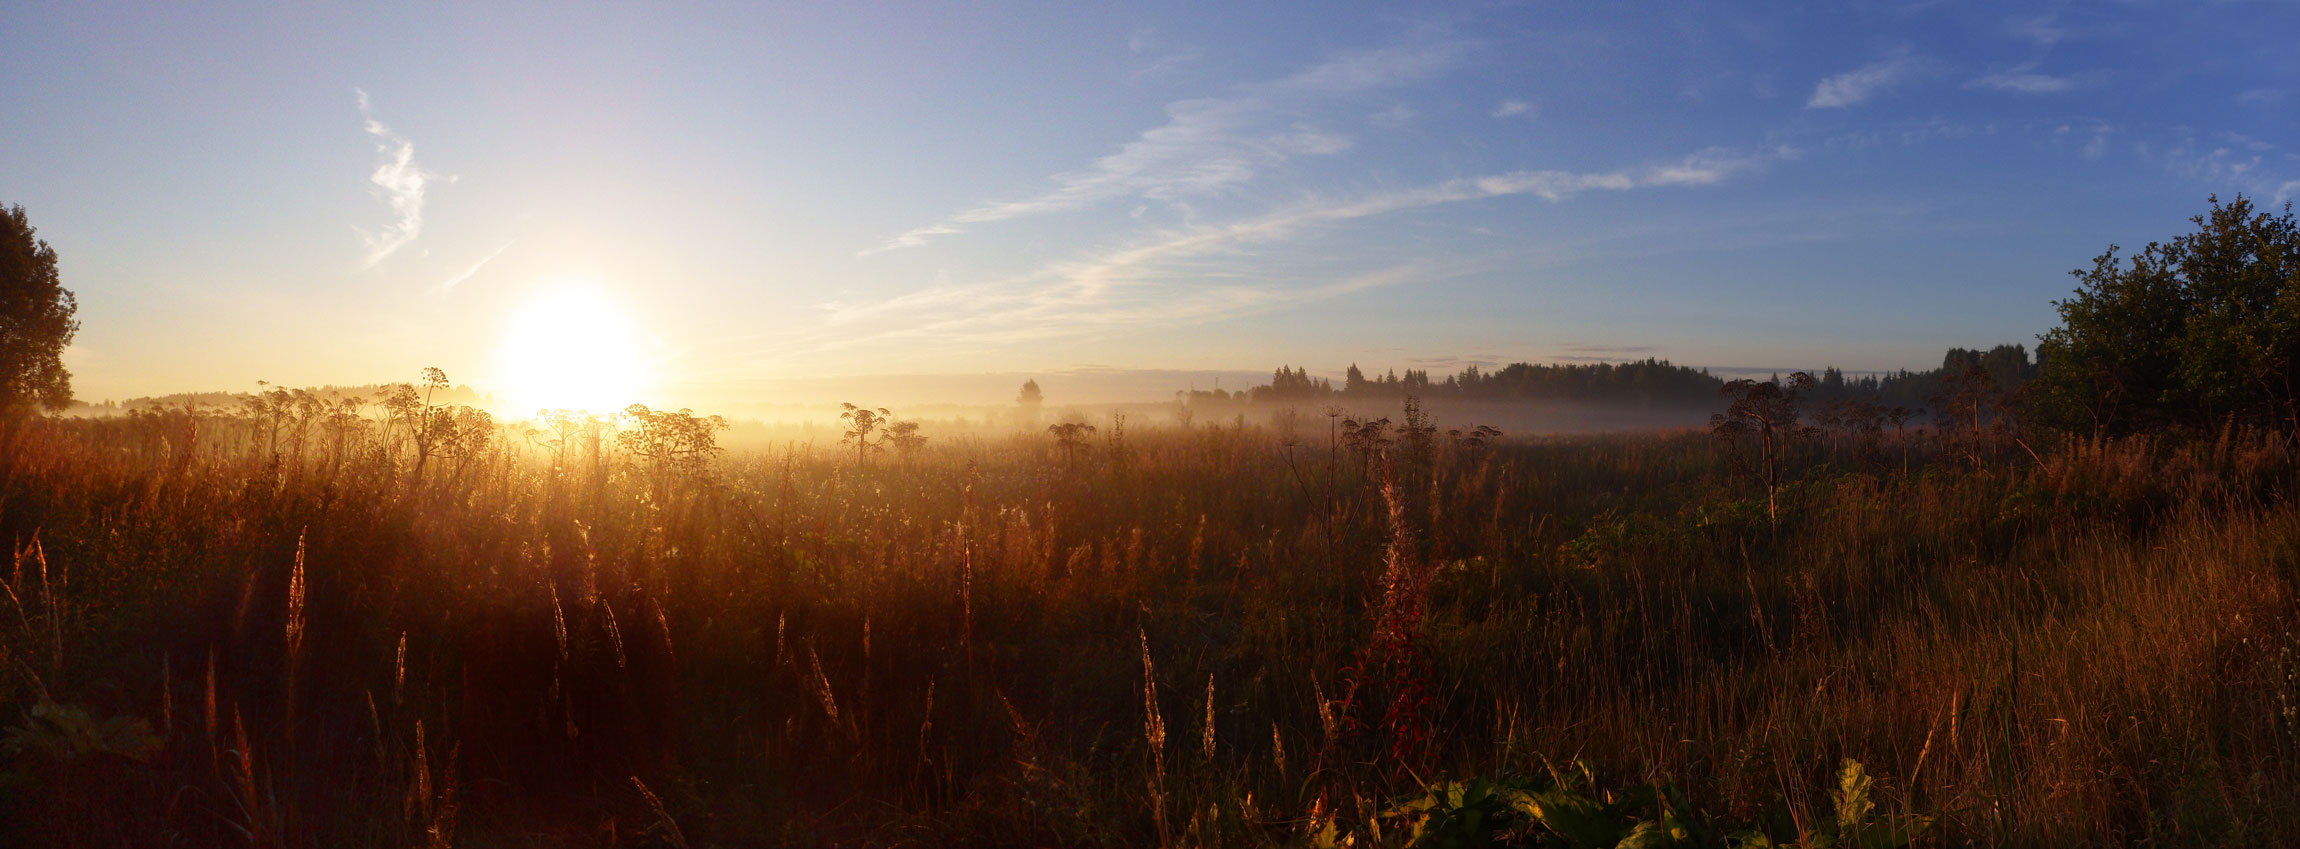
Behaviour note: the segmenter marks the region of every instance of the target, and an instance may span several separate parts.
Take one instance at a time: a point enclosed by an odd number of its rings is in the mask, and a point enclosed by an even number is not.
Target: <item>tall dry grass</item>
[[[1251,425],[1125,430],[1123,440],[1071,461],[1043,433],[935,444],[899,461],[825,444],[724,455],[701,467],[654,465],[597,436],[548,443],[508,429],[472,453],[420,464],[405,429],[376,421],[284,445],[278,425],[190,413],[125,420],[19,423],[0,433],[0,527],[15,551],[0,619],[0,722],[6,730],[0,841],[25,845],[1263,845],[1308,842],[1325,825],[1369,843],[1388,800],[1441,776],[1524,775],[1579,757],[1613,780],[1671,782],[1721,820],[1818,811],[1840,760],[1866,763],[1887,806],[1938,817],[1932,842],[1983,845],[2278,844],[2300,840],[2294,594],[2300,535],[2290,443],[2274,435],[2000,446],[1987,456],[1926,434],[1873,452],[1798,446],[1776,528],[1759,489],[1702,433],[1513,440],[1361,464],[1335,446],[1297,445]]]

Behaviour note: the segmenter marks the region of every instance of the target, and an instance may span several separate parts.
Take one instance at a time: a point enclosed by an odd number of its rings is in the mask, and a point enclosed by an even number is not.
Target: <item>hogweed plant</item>
[[[717,445],[717,433],[727,429],[728,423],[720,416],[697,416],[690,410],[656,411],[635,403],[623,412],[628,425],[617,432],[615,438],[619,447],[659,471],[698,474],[706,468],[710,459],[722,450]]]
[[[885,435],[879,432],[891,422],[891,412],[885,408],[860,407],[851,403],[842,403],[840,419],[844,427],[839,444],[853,446],[858,466],[865,462],[869,454],[884,451]]]
[[[1784,381],[1762,382],[1746,379],[1728,382],[1719,391],[1729,402],[1727,411],[1710,416],[1711,433],[1728,446],[1738,446],[1744,439],[1753,439],[1757,445],[1754,471],[1765,491],[1768,516],[1777,527],[1779,520],[1778,498],[1787,464],[1788,446],[1791,441],[1810,435],[1813,429],[1800,424],[1799,404],[1803,393],[1815,384],[1806,372],[1795,372]]]

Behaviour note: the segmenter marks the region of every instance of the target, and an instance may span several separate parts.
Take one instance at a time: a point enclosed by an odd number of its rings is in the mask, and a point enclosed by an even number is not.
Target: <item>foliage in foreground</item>
[[[1471,779],[1430,786],[1423,794],[1384,812],[1381,818],[1403,824],[1395,839],[1411,849],[1454,849],[1491,846],[1554,847],[1561,849],[1706,849],[1710,847],[1809,847],[1815,849],[1891,849],[1908,845],[1930,826],[1929,817],[1882,814],[1871,796],[1872,782],[1859,762],[1847,759],[1840,766],[1827,817],[1801,816],[1778,804],[1765,809],[1756,821],[1733,829],[1707,820],[1677,786],[1645,784],[1618,791],[1599,790],[1593,770],[1581,761],[1564,770],[1550,768],[1548,781]],[[1313,842],[1330,846],[1342,841],[1331,829],[1320,832]]]

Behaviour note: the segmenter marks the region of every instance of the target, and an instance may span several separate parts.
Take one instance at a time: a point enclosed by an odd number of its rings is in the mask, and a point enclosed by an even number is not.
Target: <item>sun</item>
[[[499,353],[500,385],[520,416],[547,409],[569,409],[605,413],[616,412],[639,399],[645,368],[631,325],[616,304],[593,288],[569,286],[547,290],[532,297],[510,317]]]

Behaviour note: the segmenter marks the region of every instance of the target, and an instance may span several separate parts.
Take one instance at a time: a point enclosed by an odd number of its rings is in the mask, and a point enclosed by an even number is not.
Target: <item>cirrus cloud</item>
[[[374,138],[381,159],[368,178],[374,193],[388,205],[394,216],[392,223],[373,231],[355,226],[367,249],[361,270],[372,268],[421,235],[427,188],[435,181],[454,182],[456,178],[426,170],[414,162],[414,144],[373,117],[369,95],[356,87],[354,92],[365,132]]]
[[[1307,104],[1354,95],[1422,78],[1454,61],[1463,47],[1456,42],[1411,44],[1346,53],[1281,79],[1238,87],[1226,95],[1175,101],[1164,107],[1168,120],[1094,161],[1090,168],[1054,175],[1052,188],[1018,199],[982,203],[896,235],[857,254],[861,256],[924,245],[937,238],[963,232],[969,226],[1081,208],[1127,196],[1162,202],[1209,194],[1249,182],[1264,171],[1300,157],[1332,155],[1351,148],[1353,139],[1302,120],[1288,120]]]
[[[1822,79],[1816,86],[1806,105],[1806,109],[1846,108],[1865,102],[1889,90],[1930,72],[1932,62],[1901,50],[1882,58],[1856,69]]]

